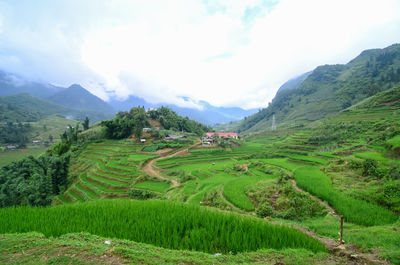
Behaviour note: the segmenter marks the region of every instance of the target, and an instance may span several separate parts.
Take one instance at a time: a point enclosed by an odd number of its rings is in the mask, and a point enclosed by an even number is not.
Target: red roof
[[[215,134],[217,134],[219,136],[232,136],[237,137],[238,135],[237,133],[227,132],[208,132],[206,133],[208,137],[210,137],[214,135]]]

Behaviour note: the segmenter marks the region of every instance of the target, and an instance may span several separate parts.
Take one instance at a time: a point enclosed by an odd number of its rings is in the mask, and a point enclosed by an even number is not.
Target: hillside
[[[376,49],[364,51],[357,57],[345,65],[331,65],[319,66],[310,74],[294,89],[281,90],[276,96],[267,108],[249,117],[243,121],[239,128],[239,132],[248,133],[263,130],[271,128],[272,116],[275,115],[277,126],[286,126],[296,124],[302,124],[317,120],[337,113],[341,110],[346,108],[376,93],[390,88],[400,84],[400,45],[396,44],[383,49]]]
[[[0,97],[0,121],[5,122],[14,122],[18,121],[22,122],[29,121],[36,121],[52,114],[61,114],[66,115],[71,114],[71,110],[63,106],[58,105],[35,97],[28,94],[20,94],[16,95]]]
[[[105,102],[96,96],[92,94],[81,86],[76,84],[74,84],[66,89],[56,93],[46,98],[50,101],[60,105],[79,110],[89,110],[107,113],[113,113],[115,112],[113,108]]]
[[[83,120],[87,115],[92,122],[93,122],[113,117],[113,115],[97,111],[85,110],[78,110],[63,106],[37,98],[28,94],[18,94],[14,95],[0,97],[0,122],[33,122],[55,114],[62,115],[69,118],[77,120]]]
[[[69,243],[70,237],[84,237],[90,241],[95,238],[101,241],[105,251],[110,250],[103,242],[112,237],[110,245],[116,248],[107,255],[126,260],[118,254],[122,250],[118,242],[125,238],[124,243],[140,251],[139,242],[150,243],[147,249],[155,249],[157,245],[163,247],[158,253],[170,253],[161,259],[170,261],[171,249],[195,249],[213,254],[219,252],[224,261],[238,262],[237,257],[244,261],[254,262],[253,255],[257,255],[257,260],[269,261],[267,253],[281,253],[278,260],[290,264],[347,263],[362,264],[399,263],[400,257],[398,246],[400,235],[396,230],[399,224],[400,202],[400,165],[396,149],[393,144],[400,133],[398,116],[399,110],[400,88],[393,88],[377,94],[335,115],[310,123],[304,127],[279,128],[275,131],[265,131],[253,134],[234,146],[223,148],[216,146],[204,148],[198,145],[195,139],[154,152],[142,151],[157,142],[138,143],[131,139],[111,140],[102,139],[98,126],[78,135],[77,145],[71,147],[72,153],[67,189],[60,188],[61,194],[53,197],[53,203],[62,205],[40,210],[29,208],[18,208],[25,213],[21,215],[12,208],[0,210],[0,215],[4,223],[2,233],[12,230],[21,233],[32,231],[25,229],[27,222],[37,231],[54,238],[47,239],[39,235],[31,236],[33,244],[47,244],[49,253],[59,248],[60,237]],[[246,234],[238,232],[228,242],[220,233],[216,242],[203,238],[208,236],[215,238],[213,229],[222,225],[215,225],[204,230],[208,222],[224,222],[224,228],[246,225]],[[172,128],[182,129],[182,116],[178,120],[170,110],[162,109],[146,114]],[[330,252],[324,254],[324,262],[320,261],[321,253],[310,253],[306,260],[302,253],[306,250],[299,248],[296,242],[319,248],[311,238],[318,239]],[[259,221],[259,225],[281,224],[282,230],[274,230],[275,235],[269,239],[251,241],[261,235],[259,231],[254,233]],[[120,114],[115,120],[119,125],[130,124],[129,119],[136,120],[145,113],[143,108],[135,108],[129,112]],[[340,214],[345,217],[344,248],[337,248],[340,228]],[[213,221],[207,212],[213,213],[210,208],[236,213],[224,221],[228,214],[216,215]],[[284,235],[287,226],[292,226],[302,231],[298,236],[308,236],[297,242],[297,233]],[[27,234],[0,236],[8,242],[20,242]],[[157,226],[160,215],[159,207],[168,209],[162,217],[176,222],[162,222]],[[50,226],[40,224],[64,215],[61,227],[57,221],[52,221]],[[270,250],[260,250],[257,242],[271,243]],[[198,256],[186,253],[188,262],[199,263]],[[149,253],[146,257],[149,262],[160,259],[159,254]],[[275,244],[287,244],[292,244],[290,254]],[[105,238],[88,235],[70,234],[84,230]],[[133,222],[136,229],[132,229],[120,224]],[[255,253],[240,253],[244,246]],[[168,223],[168,228],[156,229],[150,228],[155,226],[159,228]],[[300,259],[292,262],[293,252]],[[195,215],[196,224],[183,223],[190,222]],[[40,254],[32,251],[34,260]],[[78,222],[70,222],[72,214]],[[154,238],[154,231],[159,231],[160,235]],[[229,255],[229,249],[238,255]],[[93,241],[91,248],[98,248]],[[149,163],[153,170],[147,170]],[[92,219],[99,220],[93,225]],[[242,221],[236,222],[238,215]],[[198,230],[200,219],[202,228]],[[2,258],[7,262],[10,257]],[[121,198],[116,201],[109,198]],[[83,259],[82,253],[77,256]]]

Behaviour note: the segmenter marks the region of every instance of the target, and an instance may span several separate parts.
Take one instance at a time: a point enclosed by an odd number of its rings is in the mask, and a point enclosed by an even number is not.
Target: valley
[[[10,150],[0,153],[0,263],[63,264],[246,264],[250,263],[273,264],[400,264],[400,87],[385,81],[388,65],[384,64],[383,79],[368,75],[368,82],[385,83],[378,89],[367,93],[354,88],[354,83],[361,82],[359,78],[346,79],[355,68],[364,69],[368,57],[378,65],[386,62],[398,45],[390,47],[383,60],[371,50],[345,66],[325,66],[289,82],[282,87],[269,107],[240,121],[211,128],[187,117],[182,117],[168,107],[149,109],[138,107],[117,113],[114,118],[84,125],[84,121],[67,120],[64,115],[70,110],[60,105],[54,105],[26,95],[12,96],[15,106],[4,105],[3,126],[11,130],[3,138],[12,141],[15,135],[48,142],[46,146],[29,144],[27,149]],[[217,137],[205,133],[217,130],[239,132],[239,137]],[[339,242],[342,216],[344,220],[343,242]],[[15,107],[22,101],[29,101],[29,111],[22,105]],[[393,65],[397,66],[398,59],[393,55]],[[338,96],[341,100],[333,100],[332,95]],[[107,108],[101,101],[94,102]],[[61,93],[57,101],[66,96]]]

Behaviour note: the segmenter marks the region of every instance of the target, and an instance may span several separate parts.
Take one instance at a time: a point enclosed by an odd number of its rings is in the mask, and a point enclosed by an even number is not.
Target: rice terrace
[[[391,0],[374,1],[318,3],[314,1],[154,1],[96,1],[96,7],[89,1],[41,1],[39,5],[23,1],[19,3],[0,0],[0,45],[1,49],[0,82],[0,264],[259,264],[284,265],[329,264],[400,264],[400,44],[391,44],[400,33],[400,4]],[[366,45],[381,47],[367,50]]]

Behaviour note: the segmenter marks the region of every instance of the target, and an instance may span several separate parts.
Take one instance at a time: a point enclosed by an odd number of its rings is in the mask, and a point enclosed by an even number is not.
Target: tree
[[[83,128],[84,130],[88,130],[89,128],[89,119],[86,115],[86,117],[83,123],[82,122]]]

